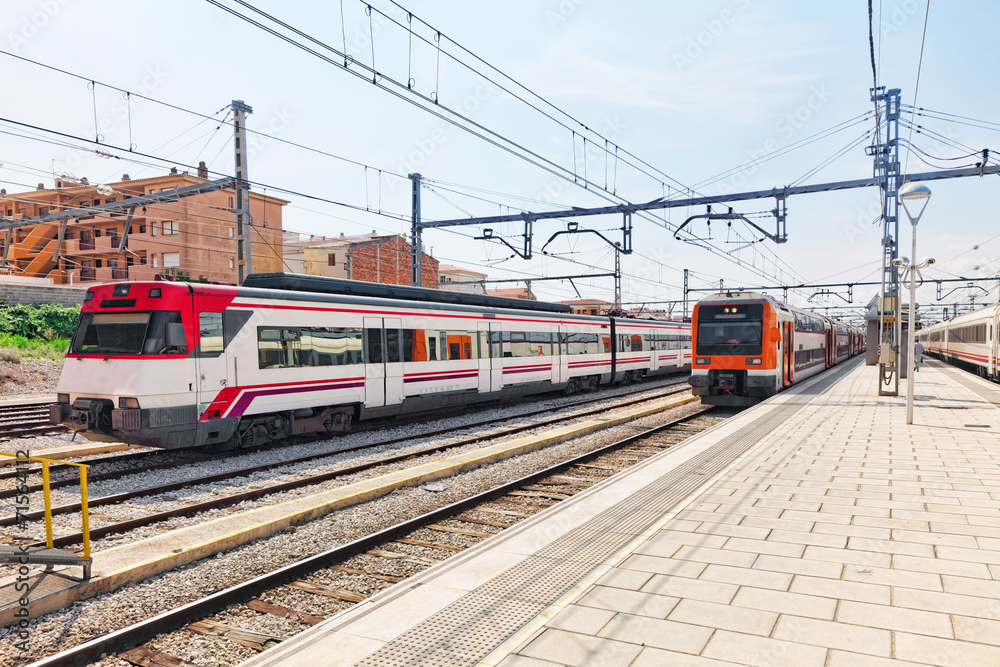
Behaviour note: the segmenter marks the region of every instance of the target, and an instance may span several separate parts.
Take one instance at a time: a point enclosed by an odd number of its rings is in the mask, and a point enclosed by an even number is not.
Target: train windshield
[[[156,311],[152,312],[86,313],[82,314],[71,344],[70,354],[160,354],[166,351],[165,333],[168,322],[181,322],[180,313],[173,311]]]
[[[722,305],[707,305],[699,307],[697,319],[697,355],[761,355],[763,335],[763,304],[737,304],[732,306]]]

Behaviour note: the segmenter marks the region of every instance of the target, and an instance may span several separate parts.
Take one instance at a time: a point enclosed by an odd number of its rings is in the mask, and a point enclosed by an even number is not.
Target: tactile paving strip
[[[674,506],[754,444],[788,419],[811,400],[811,396],[821,393],[841,378],[842,373],[834,373],[759,418],[752,424],[727,437],[614,506],[604,511],[544,547],[540,551],[480,586],[357,663],[357,667],[451,667],[476,664],[523,626],[556,601],[600,564],[616,553],[658,520]]]

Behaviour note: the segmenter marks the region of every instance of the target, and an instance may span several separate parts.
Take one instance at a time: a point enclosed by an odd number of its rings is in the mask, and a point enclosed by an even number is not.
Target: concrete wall
[[[58,304],[64,306],[80,306],[87,291],[87,287],[72,287],[44,286],[24,284],[0,283],[0,302],[5,302],[9,304],[25,304],[29,305],[50,304]]]

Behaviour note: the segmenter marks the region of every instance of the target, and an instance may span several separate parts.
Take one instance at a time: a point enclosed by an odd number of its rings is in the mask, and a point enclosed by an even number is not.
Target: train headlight
[[[136,409],[140,407],[139,404],[138,399],[133,397],[119,397],[119,408],[126,409]]]
[[[57,393],[57,403],[62,404],[70,404],[70,395],[67,393]]]
[[[697,366],[698,365],[707,365],[711,363],[711,358],[705,357],[699,357],[696,361]]]
[[[760,358],[749,357],[745,360],[747,365],[761,365],[762,363],[762,359]]]

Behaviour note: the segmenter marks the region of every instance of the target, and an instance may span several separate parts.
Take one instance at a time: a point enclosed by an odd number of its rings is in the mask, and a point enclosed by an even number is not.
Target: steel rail
[[[374,468],[468,445],[489,438],[503,437],[561,422],[607,411],[607,408],[596,408],[582,413],[554,418],[537,423],[508,429],[500,433],[487,436],[477,435],[451,443],[436,445],[418,450],[385,457],[365,463],[340,467],[334,470],[252,490],[225,496],[203,502],[91,529],[89,533],[92,539],[99,539],[108,535],[126,532],[171,518],[189,516],[273,494],[305,487]],[[192,480],[186,480],[156,487],[89,499],[88,508],[110,505],[131,499],[228,479],[299,462],[293,461],[279,464],[266,464]],[[19,521],[41,519],[46,515],[42,509],[31,512],[0,517],[0,526],[13,525]],[[60,536],[53,539],[51,547],[61,547],[80,543],[84,535],[80,532]],[[51,515],[61,514],[81,510],[81,503],[72,503],[51,508]],[[363,445],[328,454],[308,456],[302,459],[310,460],[319,456],[327,457],[373,446]],[[633,400],[614,407],[620,407],[662,398],[662,396]],[[687,390],[680,389],[665,395],[670,396]],[[41,546],[44,542],[34,542],[31,546]],[[489,421],[474,425],[493,424]]]
[[[522,486],[532,484],[578,464],[583,463],[700,416],[714,408],[707,405],[699,411],[634,435],[467,498],[326,551],[304,559],[166,612],[33,663],[33,667],[73,667],[99,660],[104,656],[118,653],[148,641],[160,634],[178,629],[198,619],[215,614],[229,606],[257,596],[266,591],[367,551],[376,546],[417,529],[426,524],[437,522],[515,490]]]

